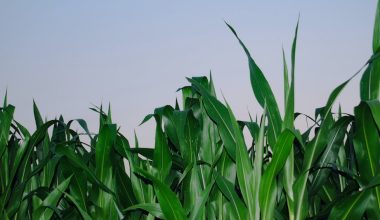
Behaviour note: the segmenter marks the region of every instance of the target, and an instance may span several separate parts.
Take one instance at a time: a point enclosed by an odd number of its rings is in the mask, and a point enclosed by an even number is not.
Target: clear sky
[[[376,0],[360,1],[356,0],[284,1],[235,1],[213,0],[171,1],[167,0],[113,1],[74,0],[56,1],[12,1],[0,0],[0,93],[4,94],[7,87],[9,102],[16,106],[16,119],[34,130],[32,100],[35,99],[43,116],[52,119],[62,114],[67,119],[82,118],[87,120],[91,130],[96,131],[98,122],[96,114],[89,110],[90,106],[111,103],[114,121],[121,125],[123,133],[131,138],[135,128],[143,146],[150,146],[154,141],[154,122],[138,127],[144,116],[152,112],[155,107],[174,103],[176,97],[181,97],[175,90],[187,84],[185,76],[207,75],[212,70],[217,91],[224,94],[239,119],[248,119],[248,109],[253,115],[261,113],[250,87],[247,59],[236,40],[224,24],[224,19],[233,25],[272,85],[281,109],[283,104],[282,60],[281,49],[283,45],[290,63],[290,48],[298,15],[300,13],[300,22],[296,66],[296,111],[314,114],[314,109],[324,105],[330,92],[340,83],[347,79],[360,68],[371,55],[371,46]],[[359,102],[358,77],[344,91],[338,100],[347,113]]]

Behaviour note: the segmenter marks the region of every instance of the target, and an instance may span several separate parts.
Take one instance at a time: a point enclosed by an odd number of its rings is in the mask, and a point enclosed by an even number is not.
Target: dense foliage
[[[156,219],[328,219],[380,219],[380,58],[380,13],[378,7],[373,40],[373,55],[358,73],[334,89],[323,107],[316,109],[314,117],[295,112],[294,105],[295,83],[295,60],[298,24],[296,29],[291,54],[291,63],[289,73],[284,55],[284,76],[285,112],[281,114],[274,95],[264,75],[232,27],[227,24],[243,48],[248,58],[250,77],[254,95],[263,109],[261,118],[248,121],[237,121],[228,104],[217,99],[211,77],[198,77],[188,78],[190,85],[180,89],[183,97],[181,107],[177,102],[174,107],[167,105],[156,109],[142,121],[156,120],[155,148],[141,148],[136,137],[132,147],[112,121],[110,111],[104,112],[102,108],[93,108],[100,116],[98,133],[94,134],[89,131],[84,120],[73,120],[66,122],[61,118],[44,122],[35,104],[34,113],[37,130],[31,133],[13,118],[15,107],[7,103],[6,96],[0,114],[0,219]],[[335,100],[352,78],[361,73],[360,88],[361,102],[355,107],[353,115],[332,111]],[[294,127],[294,120],[305,116],[313,123],[304,131]],[[247,143],[242,132],[246,128],[252,138],[252,143]],[[72,129],[74,122],[81,127],[80,132]]]

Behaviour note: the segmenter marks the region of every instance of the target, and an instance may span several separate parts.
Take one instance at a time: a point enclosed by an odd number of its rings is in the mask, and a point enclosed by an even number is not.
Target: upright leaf
[[[282,129],[288,128],[289,129],[294,129],[294,117],[295,111],[294,113],[295,91],[295,60],[296,50],[298,31],[299,19],[297,22],[294,39],[293,40],[291,56],[291,81],[289,90],[286,87],[289,85],[285,85],[285,113],[284,117],[284,121],[282,125]],[[283,183],[284,187],[287,197],[287,202],[289,214],[289,217],[291,220],[294,219],[294,195],[292,187],[295,179],[294,174],[294,151],[292,147],[287,160],[285,164],[283,179]],[[288,76],[286,62],[284,56],[284,75]]]
[[[35,121],[36,127],[38,128],[43,124],[43,120],[40,113],[38,108],[34,100],[33,101],[33,109]]]
[[[303,161],[302,169],[302,173],[297,179],[293,186],[293,188],[295,195],[295,219],[298,220],[304,219],[307,211],[306,208],[308,205],[307,191],[306,186],[309,174],[309,170],[319,154],[322,152],[327,143],[327,137],[331,124],[331,120],[328,120],[329,114],[331,111],[332,106],[338,96],[348,83],[353,77],[352,77],[334,89],[330,95],[328,100],[324,108],[324,112],[323,113],[324,117],[322,121],[321,125],[317,134],[312,141],[308,143]]]
[[[373,52],[374,54],[379,51],[380,45],[380,5],[378,1],[377,6],[375,20],[373,36]]]
[[[372,116],[370,109],[366,103],[362,103],[355,108],[356,133],[354,137],[354,144],[356,156],[358,159],[358,166],[360,173],[364,180],[368,182],[379,173],[380,169],[379,170],[380,162],[379,164],[380,152],[380,138],[379,133],[376,128],[376,125]],[[380,187],[375,187],[376,201],[379,210],[380,208]]]
[[[254,190],[254,176],[253,169],[248,153],[244,138],[242,133],[229,105],[227,103],[227,106],[233,129],[235,140],[236,138],[236,145],[237,151],[236,156],[237,176],[239,185],[243,198],[248,209],[248,215],[250,219],[255,219],[255,204],[252,198]],[[255,173],[257,179],[260,174]]]
[[[372,100],[375,99],[379,99],[380,97],[380,61],[379,57],[372,59],[367,67],[367,68],[363,74],[360,83],[360,96],[362,101]]]
[[[95,157],[96,167],[95,171],[96,175],[102,183],[110,189],[114,191],[115,183],[114,185],[115,178],[112,166],[112,150],[116,136],[116,124],[108,124],[104,123],[101,127],[99,133],[98,140],[96,144],[95,153]],[[115,201],[111,195],[103,191],[99,191],[97,199],[97,205],[103,210],[97,214],[99,217],[103,218],[106,216],[116,218],[118,214],[114,206]]]
[[[293,141],[294,140],[294,136],[292,132],[288,130],[284,130],[280,135],[276,144],[276,151],[273,152],[273,156],[272,160],[265,171],[261,181],[260,194],[260,205],[262,213],[262,219],[272,219],[274,211],[275,206],[274,201],[275,203],[276,191],[276,180],[275,178],[285,164],[291,150]]]
[[[155,142],[154,157],[153,164],[160,172],[160,181],[164,181],[166,177],[169,173],[171,168],[172,162],[171,155],[169,151],[169,148],[166,137],[162,130],[161,125],[161,120],[159,116],[155,116],[156,122],[156,133]]]
[[[264,111],[262,115],[262,118],[260,127],[258,135],[255,139],[256,139],[254,162],[254,184],[253,199],[255,203],[254,213],[255,215],[255,219],[259,219],[260,218],[260,214],[261,208],[259,200],[260,194],[260,188],[262,176],[262,171],[264,163],[263,159],[264,151],[265,140],[265,136],[266,114],[266,110],[267,108],[265,104],[264,109]]]

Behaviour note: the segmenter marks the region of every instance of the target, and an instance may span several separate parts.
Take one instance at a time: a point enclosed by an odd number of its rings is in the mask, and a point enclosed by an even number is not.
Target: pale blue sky
[[[151,1],[79,1],[75,0],[55,1],[0,1],[0,93],[4,94],[7,87],[10,102],[16,106],[16,119],[30,128],[34,128],[32,100],[36,100],[42,114],[50,119],[63,114],[65,119],[82,118],[87,119],[92,131],[97,129],[97,115],[88,109],[91,105],[111,102],[114,120],[130,138],[135,128],[143,145],[150,146],[153,142],[153,122],[137,127],[145,115],[152,112],[154,108],[167,104],[174,104],[177,88],[187,85],[185,76],[206,75],[212,70],[217,91],[222,91],[239,119],[248,119],[247,108],[253,114],[261,114],[261,110],[256,103],[250,87],[247,59],[236,40],[224,24],[223,19],[233,25],[266,75],[282,108],[283,102],[281,46],[285,48],[288,58],[297,18],[301,13],[296,66],[296,111],[313,114],[315,108],[324,105],[331,90],[357,71],[371,54],[371,43],[376,1],[339,0],[301,1]],[[352,112],[352,107],[358,103],[358,77],[346,89],[339,99],[344,111]]]

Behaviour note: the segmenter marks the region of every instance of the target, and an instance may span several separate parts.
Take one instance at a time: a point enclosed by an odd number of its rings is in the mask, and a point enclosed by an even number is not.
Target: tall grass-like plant
[[[284,54],[284,112],[280,112],[275,96],[264,74],[232,26],[227,25],[242,47],[247,57],[253,94],[262,108],[262,116],[255,120],[241,121],[236,119],[227,101],[220,101],[216,96],[212,77],[196,77],[188,78],[189,85],[179,89],[182,94],[182,105],[158,107],[143,119],[142,124],[149,120],[156,121],[155,145],[149,148],[140,147],[136,135],[133,147],[112,120],[110,109],[107,113],[103,108],[92,108],[99,116],[99,131],[95,133],[90,132],[85,121],[81,119],[66,121],[61,117],[57,120],[44,121],[35,103],[33,107],[36,129],[31,133],[13,118],[15,107],[8,104],[6,95],[0,113],[0,219],[223,219],[380,219],[380,10],[378,4],[373,39],[373,54],[360,71],[332,91],[324,106],[315,110],[315,116],[309,116],[295,112],[295,72],[298,22],[291,50],[290,71]],[[360,92],[361,101],[354,109],[354,114],[345,114],[333,111],[334,102],[351,79],[361,73]],[[314,123],[303,131],[295,127],[294,121],[301,117],[306,117]],[[246,128],[252,138],[252,143],[246,143],[243,133]],[[75,123],[84,131],[78,132],[72,128]],[[83,142],[83,134],[88,138],[89,142]]]

